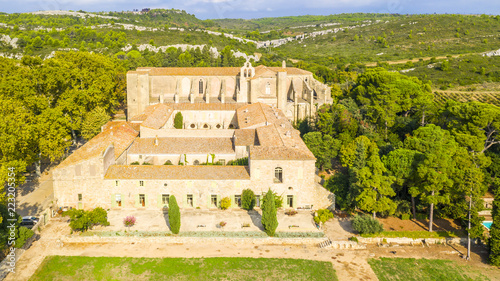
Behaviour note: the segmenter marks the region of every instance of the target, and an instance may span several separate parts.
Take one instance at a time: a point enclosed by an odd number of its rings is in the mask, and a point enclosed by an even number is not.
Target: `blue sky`
[[[9,13],[45,10],[69,10],[102,11],[117,11],[148,8],[171,8],[182,9],[202,19],[213,18],[253,18],[310,14],[321,15],[358,12],[379,13],[431,13],[500,14],[500,0],[494,0],[358,0],[263,0],[184,0],[180,1],[154,0],[133,1],[127,0],[0,0],[0,11]]]

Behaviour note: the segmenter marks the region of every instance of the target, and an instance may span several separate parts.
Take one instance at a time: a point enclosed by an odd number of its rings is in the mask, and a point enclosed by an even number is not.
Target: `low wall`
[[[356,237],[360,243],[371,244],[389,244],[412,245],[420,245],[425,244],[429,245],[436,244],[463,244],[467,243],[467,238],[415,238],[417,239],[409,238],[384,238],[380,237],[374,238],[370,238]]]
[[[256,245],[313,245],[317,246],[321,242],[325,240],[325,238],[270,238],[272,237],[264,238],[241,238],[219,237],[202,238],[198,237],[117,237],[84,236],[63,236],[58,243],[132,243],[159,244],[176,244],[180,243],[191,244],[216,243],[224,244],[225,243],[240,243]]]

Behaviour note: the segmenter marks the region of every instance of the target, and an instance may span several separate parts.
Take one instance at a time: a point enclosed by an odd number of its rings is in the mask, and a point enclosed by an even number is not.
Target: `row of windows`
[[[138,194],[138,203],[139,207],[146,207],[146,194]],[[219,203],[219,199],[218,195],[211,195],[210,200],[210,207],[218,207]],[[186,194],[186,203],[188,207],[194,207],[194,199],[193,194]],[[122,207],[122,194],[114,194],[114,202],[117,207]],[[165,206],[169,206],[169,194],[161,194],[161,205]],[[240,207],[242,206],[241,195],[234,195],[234,199],[233,204]],[[293,195],[287,195],[287,201],[286,203],[288,207],[294,207],[294,200]],[[260,207],[261,200],[260,199],[260,195],[255,195],[255,206]],[[83,195],[78,193],[78,202],[82,203],[83,199]]]
[[[281,167],[277,167],[276,166],[275,171],[274,183],[283,183],[283,170]],[[225,159],[220,159],[218,162],[219,164],[224,165],[225,165]],[[196,160],[192,163],[195,165],[200,165],[200,161],[198,160]],[[144,186],[144,181],[142,180],[139,181],[139,186]],[[119,186],[119,182],[117,179],[115,182],[115,186]],[[170,160],[166,161],[171,163]]]

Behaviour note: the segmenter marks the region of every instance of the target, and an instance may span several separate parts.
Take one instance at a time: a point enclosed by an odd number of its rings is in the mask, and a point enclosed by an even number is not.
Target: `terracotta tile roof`
[[[140,67],[135,71],[130,71],[127,73],[134,73],[143,74],[147,73],[152,76],[238,76],[240,72],[241,67],[161,67],[157,68],[153,67]],[[256,72],[256,76],[261,75],[267,72],[268,73],[286,71],[288,75],[311,75],[312,73],[308,71],[297,68],[291,67],[284,68],[280,67],[268,67],[261,65],[255,67]]]
[[[170,165],[160,166],[144,165],[146,166],[132,165],[111,165],[104,177],[106,179],[127,179],[160,180],[250,180],[250,177],[248,167],[244,166],[176,166]]]
[[[138,68],[137,71],[146,71],[152,76],[235,76],[239,75],[240,69],[239,67],[162,67],[160,68]]]
[[[107,129],[100,133],[74,152],[58,165],[58,167],[65,167],[79,162],[85,160],[101,156],[109,145],[113,144],[114,146],[115,159],[119,157],[130,145],[138,135],[139,133],[125,122],[119,122],[123,124],[113,126],[109,123],[105,125]]]
[[[150,128],[155,129],[159,129],[164,126],[167,121],[173,113],[173,109],[168,106],[164,104],[157,104],[150,107],[154,107],[154,109],[152,113],[147,117],[141,125]]]
[[[226,111],[234,111],[246,105],[249,105],[246,103],[167,103],[167,105],[171,107],[175,110],[205,110]]]
[[[260,103],[254,103],[241,107],[236,110],[237,119],[238,123],[238,127],[242,129],[262,125],[266,126],[266,115],[263,109],[264,106],[268,106]]]
[[[250,158],[253,160],[314,160],[316,159],[312,153],[308,150],[296,149],[296,148],[281,146],[255,146],[250,148]]]
[[[234,134],[235,140],[235,146],[246,146],[257,145],[257,142],[256,133],[255,129],[237,129]]]
[[[123,120],[114,120],[110,121],[101,127],[102,131],[108,130],[111,127],[119,126],[120,125],[125,124],[129,126],[136,131],[139,132],[140,128],[140,124],[127,121]]]
[[[260,146],[282,146],[285,144],[284,143],[281,138],[279,133],[274,124],[273,124],[266,126],[257,128],[256,130]]]
[[[146,120],[149,116],[153,114],[156,109],[161,106],[163,105],[159,104],[155,104],[147,107],[146,108],[141,114],[134,116],[130,119],[130,121],[135,122],[142,122]]]
[[[175,137],[167,137],[165,138],[158,138],[158,145],[155,145],[155,138],[139,138],[133,143],[128,152],[128,154],[202,154],[234,154],[233,144],[231,138],[209,138],[199,137],[195,138]]]

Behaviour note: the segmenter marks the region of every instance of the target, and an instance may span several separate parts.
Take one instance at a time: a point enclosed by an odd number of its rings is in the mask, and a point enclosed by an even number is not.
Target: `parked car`
[[[23,217],[21,222],[20,225],[31,229],[36,223],[38,223],[39,220],[40,219],[33,216],[27,216]]]

